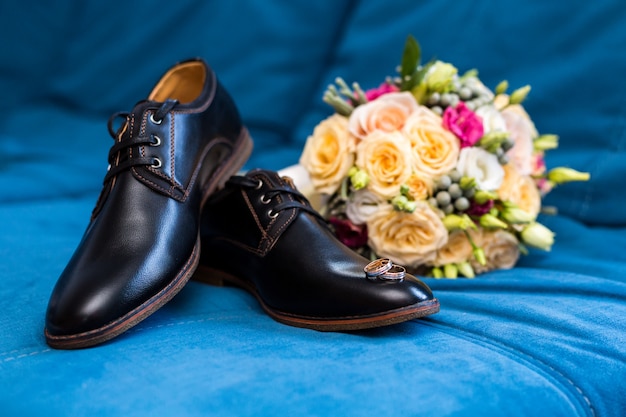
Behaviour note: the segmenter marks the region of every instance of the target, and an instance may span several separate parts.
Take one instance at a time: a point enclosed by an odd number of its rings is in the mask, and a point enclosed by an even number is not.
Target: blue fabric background
[[[190,0],[85,2],[77,0],[22,2],[7,0],[0,3],[0,115],[0,304],[0,414],[4,416],[292,415],[519,416],[623,416],[626,403],[619,384],[626,379],[626,217],[623,182],[626,172],[626,9],[618,0],[554,2],[509,0],[476,2],[354,1],[285,2],[276,0],[226,2]],[[53,286],[80,239],[100,189],[111,139],[106,132],[106,120],[113,111],[127,110],[146,95],[164,71],[177,61],[199,55],[211,64],[234,97],[255,140],[255,151],[247,166],[277,169],[296,163],[307,135],[330,110],[320,99],[325,87],[338,76],[371,88],[393,73],[409,32],[421,42],[424,60],[434,57],[454,63],[462,71],[476,67],[488,87],[506,78],[512,86],[533,85],[526,107],[541,133],[559,133],[562,146],[548,156],[548,165],[566,165],[591,172],[592,181],[559,187],[546,200],[559,208],[559,214],[541,220],[556,233],[557,242],[550,253],[535,251],[512,270],[488,273],[473,280],[427,280],[443,307],[438,315],[383,329],[350,333],[322,333],[283,326],[265,315],[251,296],[237,289],[212,287],[193,282],[161,310],[119,338],[96,348],[67,352],[48,349],[42,333],[46,305]]]

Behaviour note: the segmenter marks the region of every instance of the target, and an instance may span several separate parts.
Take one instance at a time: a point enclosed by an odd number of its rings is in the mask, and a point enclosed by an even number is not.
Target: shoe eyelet
[[[111,170],[112,167],[111,164],[108,164],[107,168],[107,172]]]
[[[157,147],[161,145],[161,138],[156,135],[152,135],[152,139],[155,141],[150,143],[150,146]]]
[[[266,197],[266,196],[264,193],[260,198],[261,203],[264,204],[269,204],[271,201],[271,199]]]
[[[263,181],[261,179],[257,179],[258,182],[254,189],[257,190],[259,190],[263,185]]]
[[[161,119],[157,121],[154,117],[154,113],[151,113],[149,117],[150,121],[154,124],[159,125],[162,123],[163,119]]]
[[[274,212],[271,208],[267,213],[268,217],[272,219],[275,219],[279,214],[278,212]]]
[[[158,158],[154,158],[153,163],[151,166],[152,168],[157,169],[161,167],[162,165],[162,163],[160,159]]]

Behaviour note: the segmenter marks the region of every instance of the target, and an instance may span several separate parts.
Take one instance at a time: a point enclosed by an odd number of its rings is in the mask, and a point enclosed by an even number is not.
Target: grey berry
[[[463,195],[463,191],[459,185],[460,184],[454,183],[453,182],[448,189],[449,194],[452,199],[456,199],[462,196]]]
[[[445,93],[441,95],[440,104],[444,107],[451,105],[451,96],[449,93]]]
[[[440,95],[438,92],[434,92],[429,98],[427,102],[429,105],[433,106],[439,103],[440,99]]]
[[[460,180],[462,176],[462,174],[457,170],[455,169],[448,173],[448,175],[453,183],[458,183]]]
[[[508,138],[504,140],[501,145],[504,151],[508,151],[509,150],[514,146],[514,142],[513,139],[509,138]]]
[[[440,207],[444,207],[450,204],[451,200],[450,194],[446,191],[439,191],[436,195],[437,202]]]
[[[472,98],[473,94],[471,89],[465,86],[459,90],[459,98],[465,101],[469,100]]]
[[[447,175],[444,175],[439,178],[438,179],[436,185],[439,190],[447,190],[450,186],[452,182],[451,178]]]
[[[439,106],[433,106],[432,108],[431,106],[431,111],[432,111],[437,114],[441,116],[443,113],[443,109]]]
[[[459,211],[463,211],[467,210],[470,206],[469,200],[465,197],[459,197],[454,203],[454,207]]]

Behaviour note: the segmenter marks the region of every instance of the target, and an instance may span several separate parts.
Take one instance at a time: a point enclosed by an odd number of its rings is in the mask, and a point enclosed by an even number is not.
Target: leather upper
[[[431,290],[415,277],[409,275],[401,282],[370,281],[366,278],[363,269],[368,261],[338,241],[320,218],[308,211],[297,207],[280,208],[293,202],[308,206],[308,202],[297,194],[274,192],[282,187],[295,191],[291,182],[270,171],[255,170],[246,175],[252,180],[248,187],[229,183],[223,191],[211,198],[203,211],[201,264],[235,276],[251,284],[269,307],[286,313],[304,316],[332,318],[372,314],[416,304],[422,301],[434,299]],[[258,188],[252,186],[256,181]]]
[[[152,298],[194,268],[199,254],[198,237],[200,207],[214,182],[213,177],[223,161],[230,157],[242,129],[240,118],[234,104],[204,61],[192,60],[175,66],[158,84],[151,96],[176,100],[172,108],[156,121],[154,116],[165,103],[149,100],[138,102],[115,135],[116,144],[127,142],[131,146],[113,149],[110,161],[114,175],[107,175],[103,189],[85,234],[53,290],[47,311],[46,330],[50,335],[64,335],[91,331],[116,320],[145,303],[153,302]],[[194,68],[193,72],[183,69],[183,76],[173,76],[178,68]],[[201,77],[200,86],[189,87],[185,84],[198,84],[199,80],[186,78]],[[197,97],[190,101],[189,91],[196,91]],[[177,97],[176,85],[184,92]],[[171,78],[176,82],[165,82]]]

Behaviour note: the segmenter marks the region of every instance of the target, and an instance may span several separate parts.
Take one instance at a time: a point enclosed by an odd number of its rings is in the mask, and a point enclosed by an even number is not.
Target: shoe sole
[[[401,308],[368,315],[331,318],[322,318],[294,315],[276,310],[267,305],[260,296],[257,290],[253,285],[223,271],[201,265],[197,269],[194,280],[217,286],[232,285],[244,289],[253,295],[267,314],[276,321],[291,326],[326,332],[351,331],[387,326],[427,316],[439,312],[440,308],[439,302],[436,298]]]
[[[172,299],[184,287],[196,270],[200,257],[200,239],[199,235],[189,258],[180,272],[167,286],[145,302],[120,318],[97,329],[70,335],[54,335],[49,333],[47,329],[44,330],[46,341],[50,347],[57,349],[76,349],[94,346],[107,341],[125,332],[139,323],[155,312]],[[218,166],[203,194],[202,206],[209,196],[217,190],[224,187],[227,180],[243,166],[252,152],[253,142],[245,126],[241,131],[231,155]]]

